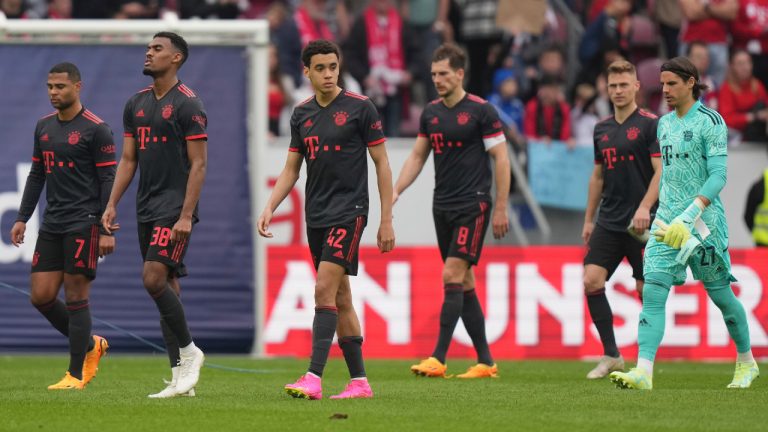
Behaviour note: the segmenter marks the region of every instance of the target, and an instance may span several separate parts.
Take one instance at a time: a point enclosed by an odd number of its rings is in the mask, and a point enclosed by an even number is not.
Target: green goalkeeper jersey
[[[707,159],[714,156],[727,156],[727,127],[720,114],[696,101],[683,118],[679,118],[674,110],[659,119],[657,134],[662,161],[662,175],[660,185],[659,206],[656,217],[661,220],[668,223],[686,209],[700,193],[703,186],[709,176],[707,168]],[[724,210],[721,199],[718,195],[704,211],[701,218],[710,230],[712,238],[706,241],[722,251],[727,248],[728,230]]]

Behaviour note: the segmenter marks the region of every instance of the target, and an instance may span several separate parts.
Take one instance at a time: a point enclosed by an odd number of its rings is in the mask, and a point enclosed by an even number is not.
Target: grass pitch
[[[324,398],[321,402],[292,399],[282,391],[282,386],[297,379],[307,366],[306,360],[253,360],[241,357],[208,356],[208,363],[257,370],[249,374],[205,367],[195,397],[152,401],[145,396],[164,387],[162,380],[169,372],[164,355],[133,357],[115,355],[104,358],[98,375],[84,392],[50,392],[45,387],[62,377],[68,362],[64,356],[0,356],[0,431],[9,431],[274,431],[471,431],[476,432],[519,431],[739,431],[766,430],[768,422],[768,381],[758,379],[749,390],[725,390],[734,370],[732,364],[712,363],[657,363],[653,392],[618,390],[607,380],[589,381],[583,378],[593,363],[544,361],[500,362],[500,378],[475,381],[421,378],[409,374],[410,361],[367,361],[366,366],[376,396],[371,400],[332,401],[328,397],[341,391],[349,378],[343,360],[331,360],[324,376]],[[462,372],[472,362],[449,359],[450,373]],[[768,374],[768,365],[762,365],[763,372]]]

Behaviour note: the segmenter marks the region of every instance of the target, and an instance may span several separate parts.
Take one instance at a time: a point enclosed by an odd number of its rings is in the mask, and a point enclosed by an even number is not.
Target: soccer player
[[[594,129],[594,144],[595,166],[590,181],[582,238],[589,248],[584,260],[584,287],[589,311],[602,343],[604,354],[595,368],[586,375],[588,379],[603,378],[613,371],[624,369],[624,361],[615,342],[612,311],[605,293],[605,284],[625,256],[632,267],[638,293],[642,293],[643,279],[642,256],[645,244],[628,233],[628,226],[636,233],[643,233],[649,228],[653,209],[658,198],[658,186],[661,173],[661,161],[656,137],[657,119],[655,115],[638,108],[635,98],[640,86],[634,65],[620,59],[607,67],[608,93],[614,108],[614,115],[598,123]],[[599,205],[600,210],[595,224],[595,214]]]
[[[352,379],[344,391],[331,399],[370,398],[374,396],[366,377],[361,349],[363,341],[359,320],[353,308],[349,277],[357,274],[359,241],[367,220],[369,199],[368,191],[366,149],[375,164],[381,205],[381,222],[376,236],[380,252],[389,252],[394,246],[395,239],[392,224],[392,179],[381,122],[374,105],[368,98],[339,87],[340,53],[338,46],[326,40],[316,40],[309,43],[302,52],[303,72],[313,86],[315,94],[295,108],[291,120],[291,140],[287,160],[257,224],[260,236],[271,238],[273,234],[268,229],[273,213],[297,182],[303,159],[307,164],[306,205],[307,240],[317,275],[315,290],[315,313],[313,322],[311,359],[308,371],[294,383],[285,386],[286,393],[297,398],[322,399],[321,379],[335,332]]]
[[[115,238],[100,230],[100,217],[106,204],[115,174],[115,148],[110,127],[96,115],[84,107],[80,99],[82,84],[80,70],[73,63],[60,63],[50,69],[47,80],[48,96],[56,111],[40,119],[36,125],[31,169],[27,179],[18,215],[11,231],[11,242],[17,247],[23,242],[27,222],[35,210],[42,191],[46,187],[46,208],[33,257],[31,273],[31,302],[56,330],[69,338],[70,358],[69,367],[63,379],[47,388],[50,390],[82,390],[96,375],[100,358],[106,353],[108,346],[106,339],[91,333],[92,324],[88,300],[91,283],[95,279],[98,258],[114,252]],[[64,287],[66,304],[57,298],[62,283]]]
[[[458,319],[462,319],[471,338],[478,357],[478,363],[458,378],[497,377],[498,369],[491,356],[485,332],[485,319],[475,291],[475,281],[472,266],[477,264],[481,253],[485,234],[491,220],[495,239],[503,237],[508,232],[508,214],[507,205],[510,186],[510,166],[503,126],[494,107],[481,98],[466,92],[462,86],[467,55],[455,44],[443,44],[432,54],[431,77],[440,98],[430,103],[421,114],[420,130],[413,149],[405,163],[395,185],[394,201],[414,182],[432,150],[435,167],[435,189],[433,201],[433,215],[439,247],[444,264],[443,269],[444,298],[440,314],[439,337],[432,356],[411,367],[414,374],[432,377],[444,377],[447,369],[446,356]],[[491,158],[494,164],[496,191],[495,207],[492,213],[491,186],[494,175],[491,169]]]
[[[140,91],[129,99],[124,108],[124,146],[113,189],[103,217],[103,223],[108,226],[117,218],[116,206],[131,182],[138,166],[140,174],[137,196],[137,214],[139,243],[144,264],[142,276],[144,287],[154,300],[161,315],[160,323],[171,366],[172,380],[165,389],[148,397],[153,398],[168,398],[180,395],[194,396],[194,391],[204,360],[204,353],[192,342],[180,296],[179,278],[187,275],[183,259],[188,248],[192,227],[198,220],[198,201],[205,176],[207,157],[207,117],[202,102],[193,91],[177,78],[177,73],[189,55],[187,42],[180,36],[170,32],[156,33],[147,48],[143,74],[153,78],[153,85]]]
[[[609,377],[619,388],[652,389],[653,363],[665,330],[665,305],[671,286],[683,284],[686,278],[686,269],[690,268],[694,278],[702,282],[711,300],[721,310],[727,329],[737,348],[737,357],[734,377],[728,388],[747,388],[760,373],[752,354],[748,325],[743,307],[732,291],[730,283],[736,281],[732,275],[728,247],[728,229],[724,210],[719,194],[726,182],[727,148],[727,127],[719,113],[702,105],[699,100],[701,92],[708,88],[700,82],[698,71],[686,57],[676,57],[664,63],[661,68],[660,79],[664,96],[672,111],[659,119],[657,135],[662,156],[663,169],[660,184],[659,206],[645,253],[644,271],[643,308],[639,318],[638,338],[639,354],[637,366],[628,372],[612,372]]]

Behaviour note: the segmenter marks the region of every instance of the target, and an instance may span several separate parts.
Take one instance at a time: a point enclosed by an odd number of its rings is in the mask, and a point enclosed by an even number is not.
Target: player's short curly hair
[[[49,70],[49,74],[58,73],[67,73],[70,81],[76,83],[81,81],[81,74],[77,66],[72,63],[68,62],[63,62],[55,65]]]
[[[340,60],[340,49],[336,44],[328,40],[322,39],[310,41],[303,50],[301,56],[302,62],[305,67],[310,67],[311,63],[311,58],[316,55],[335,54]]]
[[[169,39],[174,48],[178,50],[182,55],[182,59],[181,63],[179,67],[185,63],[188,58],[189,54],[189,49],[187,43],[183,37],[175,33],[166,31],[162,31],[155,34],[152,38],[159,38],[157,37],[165,38]]]
[[[662,72],[666,71],[671,72],[680,77],[684,82],[694,78],[694,85],[692,89],[694,101],[700,98],[702,92],[709,89],[708,85],[701,83],[698,70],[688,58],[683,56],[679,56],[663,63],[660,70]]]
[[[432,57],[432,64],[447,59],[452,70],[465,69],[466,67],[466,63],[467,57],[465,53],[458,45],[451,43],[444,43],[435,50]]]

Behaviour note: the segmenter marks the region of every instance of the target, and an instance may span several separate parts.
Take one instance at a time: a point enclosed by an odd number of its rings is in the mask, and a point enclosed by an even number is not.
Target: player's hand
[[[393,191],[392,202],[393,205],[398,201],[399,197],[399,193],[395,191]]]
[[[585,222],[583,226],[582,232],[581,236],[585,244],[588,244],[592,234],[593,233],[595,224],[592,222]]]
[[[171,232],[170,240],[176,243],[185,240],[190,236],[192,228],[192,217],[182,217],[173,225]]]
[[[385,253],[390,252],[394,248],[395,244],[395,236],[393,226],[391,221],[382,221],[379,228],[377,235],[377,244],[380,252]]]
[[[114,252],[116,244],[116,240],[114,236],[104,235],[99,235],[99,256],[100,258],[110,254]]]
[[[103,213],[101,220],[102,226],[108,234],[112,234],[112,227],[117,225],[119,228],[119,224],[113,224],[116,219],[117,215],[116,209],[114,205],[108,204]]]
[[[631,222],[635,232],[639,234],[645,232],[650,226],[650,209],[640,206],[636,211]]]
[[[509,229],[509,222],[508,211],[506,206],[495,206],[492,217],[492,223],[494,238],[499,239],[503,237],[508,233]]]
[[[274,214],[267,208],[265,208],[259,218],[257,222],[257,229],[259,234],[263,237],[268,238],[272,238],[273,234],[268,230],[269,225]]]
[[[24,236],[26,228],[26,223],[17,220],[13,226],[10,233],[12,243],[15,247],[19,247],[24,241]]]

